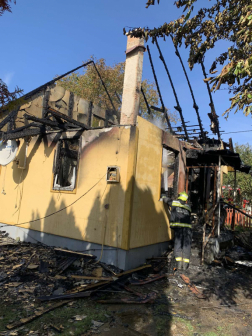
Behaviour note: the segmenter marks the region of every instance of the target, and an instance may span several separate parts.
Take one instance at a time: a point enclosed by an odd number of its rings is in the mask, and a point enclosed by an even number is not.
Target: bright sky
[[[123,34],[123,27],[157,27],[178,17],[180,11],[173,5],[174,1],[168,0],[162,0],[159,6],[151,6],[145,10],[145,0],[37,0],[17,0],[17,4],[12,6],[12,13],[5,13],[0,19],[1,42],[0,65],[0,76],[12,90],[17,84],[26,93],[52,79],[80,65],[92,55],[98,58],[103,58],[111,65],[125,60],[126,38]],[[174,53],[174,48],[168,38],[166,43],[160,40],[160,46],[167,63],[176,88],[185,119],[192,124],[197,124],[196,116],[188,87],[178,59]],[[245,117],[240,111],[235,115],[231,113],[227,122],[221,115],[229,106],[229,96],[227,90],[221,90],[213,95],[216,110],[220,117],[221,129],[227,132],[246,130],[252,130],[252,123],[251,116]],[[196,65],[193,71],[188,70],[189,75],[204,126],[205,130],[210,131],[210,122],[207,115],[210,111],[207,89],[203,81],[203,76],[200,66]],[[165,105],[172,110],[175,102],[168,79],[155,47],[149,42],[161,90]],[[222,136],[226,142],[231,135],[234,142],[242,143],[251,142],[252,132],[246,133],[228,134]],[[207,69],[209,69],[211,62],[220,52],[225,50],[226,42],[220,42],[214,51],[210,51],[205,63]],[[148,58],[147,52],[144,57],[144,65],[143,78],[154,81]],[[186,66],[189,51],[181,48],[181,54]],[[202,6],[204,1],[206,6],[210,5],[208,0],[200,0]]]

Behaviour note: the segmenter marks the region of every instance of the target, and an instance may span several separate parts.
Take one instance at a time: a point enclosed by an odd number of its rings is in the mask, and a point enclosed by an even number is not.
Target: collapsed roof
[[[187,151],[187,165],[190,166],[202,166],[207,165],[209,166],[214,165],[218,165],[219,163],[219,156],[221,159],[221,165],[229,166],[233,167],[236,171],[244,172],[248,174],[250,171],[251,167],[244,164],[241,159],[239,154],[231,151],[227,149],[213,150],[213,149],[197,151],[192,149],[191,149]]]

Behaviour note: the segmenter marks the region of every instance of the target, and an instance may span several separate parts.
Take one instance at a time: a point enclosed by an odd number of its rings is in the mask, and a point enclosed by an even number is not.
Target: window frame
[[[81,150],[82,138],[81,137],[77,138],[73,137],[72,138],[68,137],[60,139],[59,139],[54,152],[53,169],[52,173],[51,186],[50,192],[55,193],[59,193],[76,194],[77,192],[77,187],[79,174],[80,156]],[[59,188],[60,189],[55,189],[55,184],[56,174],[55,172],[57,160],[58,158],[60,141],[69,140],[71,140],[74,139],[78,140],[79,144],[77,160],[76,171],[75,176],[76,174],[75,181],[75,185],[73,189],[63,189],[64,188],[70,188],[68,187],[62,187],[62,189]]]
[[[174,173],[173,186],[172,188],[173,190],[171,198],[176,198],[177,196],[178,187],[179,173],[179,151],[175,150],[175,149],[163,144],[162,147],[161,165],[160,180],[160,199],[162,196],[162,179],[163,171],[162,173],[163,165],[163,150],[165,149],[170,151],[174,153],[175,154],[174,165]]]

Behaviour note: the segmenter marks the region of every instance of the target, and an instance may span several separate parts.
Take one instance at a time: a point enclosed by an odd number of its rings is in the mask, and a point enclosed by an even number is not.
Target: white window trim
[[[73,191],[75,189],[76,179],[76,167],[73,167],[73,175],[71,181],[71,185],[67,187],[62,187],[56,183],[58,175],[59,174],[55,174],[54,182],[53,186],[53,190],[62,191]]]

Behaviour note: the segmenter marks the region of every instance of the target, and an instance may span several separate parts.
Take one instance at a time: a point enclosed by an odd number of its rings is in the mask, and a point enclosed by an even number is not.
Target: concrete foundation
[[[18,227],[17,226],[1,224],[0,230],[8,233],[11,238],[15,239],[19,238],[21,241],[35,243],[40,242],[50,246],[65,248],[71,250],[85,252],[94,255],[99,259],[102,253],[101,261],[111,265],[119,267],[120,269],[127,270],[140,266],[146,262],[146,258],[149,258],[159,256],[168,248],[169,242],[165,242],[146,246],[132,249],[127,251],[119,248],[104,246],[102,251],[102,245],[54,235],[37,231]]]

